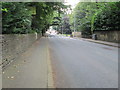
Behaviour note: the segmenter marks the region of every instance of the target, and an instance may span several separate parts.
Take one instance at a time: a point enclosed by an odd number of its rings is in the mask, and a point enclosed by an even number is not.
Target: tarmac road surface
[[[75,39],[67,37],[55,35],[48,37],[49,47],[51,58],[54,74],[55,86],[58,88],[117,88],[118,86],[118,48],[104,45],[86,41],[80,40]]]

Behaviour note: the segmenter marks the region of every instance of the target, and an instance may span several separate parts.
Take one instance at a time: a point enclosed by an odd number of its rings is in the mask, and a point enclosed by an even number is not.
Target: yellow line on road
[[[53,80],[53,70],[52,70],[52,64],[51,65],[50,54],[49,54],[49,46],[48,46],[48,41],[46,40],[47,43],[47,64],[48,64],[48,88],[55,88],[55,86],[54,86],[54,80]],[[47,38],[46,38],[47,39]]]

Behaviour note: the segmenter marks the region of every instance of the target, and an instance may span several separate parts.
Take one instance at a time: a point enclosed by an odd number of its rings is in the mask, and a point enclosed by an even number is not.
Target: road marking
[[[48,71],[48,77],[47,78],[48,82],[47,80],[48,85],[47,83],[48,86],[46,87],[51,88],[55,88],[54,84],[53,75],[52,66],[50,58],[49,50],[48,43],[47,44],[47,59]],[[46,39],[46,41],[47,41],[47,40]]]

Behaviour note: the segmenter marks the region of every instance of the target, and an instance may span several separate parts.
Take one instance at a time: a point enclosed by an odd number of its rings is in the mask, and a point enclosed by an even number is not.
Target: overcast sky
[[[73,9],[77,3],[81,1],[79,0],[66,0],[64,1],[68,3],[65,4],[70,5],[72,6]]]

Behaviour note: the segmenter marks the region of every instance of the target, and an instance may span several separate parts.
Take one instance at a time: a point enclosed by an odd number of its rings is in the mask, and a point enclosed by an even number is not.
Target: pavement
[[[49,45],[49,49],[53,68],[55,87],[58,88],[117,88],[118,86],[118,48],[102,44],[90,42],[87,41],[82,39],[78,39],[67,37],[55,35],[56,36],[52,36],[48,37],[49,41],[48,43]]]
[[[120,45],[117,43],[110,42],[98,40],[89,39],[85,38],[74,38],[76,39],[80,39],[85,40],[91,42],[102,44],[110,46],[116,47],[120,48]]]
[[[0,35],[0,64],[2,63],[2,35]],[[0,90],[1,90],[2,86],[2,69],[1,64],[0,66]]]
[[[54,86],[52,75],[51,62],[49,61],[49,57],[48,48],[47,39],[44,37],[42,37],[42,38],[34,43],[27,51],[17,58],[16,57],[16,61],[15,61],[8,66],[2,73],[3,73],[2,76],[2,87],[5,88],[53,88]]]
[[[0,65],[0,90],[2,89],[2,67]],[[2,60],[1,57],[0,59]],[[1,54],[1,56],[2,56],[2,55]],[[1,60],[1,62],[2,62],[2,61]]]

